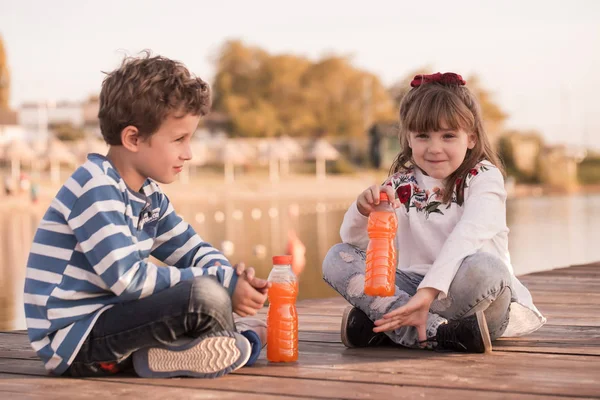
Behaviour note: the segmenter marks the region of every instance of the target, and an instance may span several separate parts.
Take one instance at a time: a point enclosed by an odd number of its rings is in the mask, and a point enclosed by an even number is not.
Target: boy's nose
[[[187,161],[192,159],[193,155],[190,146],[186,146],[185,150],[181,156],[181,159]]]

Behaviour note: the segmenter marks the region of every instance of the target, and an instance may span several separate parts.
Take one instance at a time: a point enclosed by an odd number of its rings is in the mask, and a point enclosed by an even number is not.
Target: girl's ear
[[[130,151],[134,152],[138,151],[141,140],[138,129],[135,126],[129,125],[122,130],[121,135],[121,140],[123,147]]]
[[[477,136],[473,133],[469,133],[468,136],[468,149],[473,149],[475,146],[477,142]]]

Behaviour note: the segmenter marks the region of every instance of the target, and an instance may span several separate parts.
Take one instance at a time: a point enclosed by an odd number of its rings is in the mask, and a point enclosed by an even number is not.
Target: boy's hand
[[[235,269],[238,276],[244,276],[253,287],[260,292],[264,294],[268,293],[268,289],[272,284],[266,280],[256,277],[254,268],[250,267],[246,267],[245,262],[240,262],[234,266]]]
[[[267,298],[267,295],[254,288],[248,279],[244,276],[237,280],[238,281],[231,299],[232,301],[233,312],[242,317],[255,315],[264,305]]]
[[[375,206],[379,204],[380,198],[380,192],[385,192],[390,200],[390,202],[395,209],[401,206],[400,201],[396,199],[396,195],[391,186],[387,185],[382,186],[374,185],[365,190],[358,196],[357,201],[357,207],[360,213],[365,216],[369,216],[372,211],[373,211]]]

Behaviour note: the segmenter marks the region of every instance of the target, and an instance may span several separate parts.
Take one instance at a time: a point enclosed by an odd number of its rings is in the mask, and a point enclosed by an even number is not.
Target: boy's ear
[[[121,141],[123,146],[128,150],[133,152],[137,152],[140,144],[141,138],[138,130],[135,126],[129,125],[122,130],[121,135]]]

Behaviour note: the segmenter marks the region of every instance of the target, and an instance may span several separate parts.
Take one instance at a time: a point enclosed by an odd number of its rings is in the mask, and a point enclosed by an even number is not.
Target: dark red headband
[[[411,83],[411,87],[417,87],[423,84],[427,84],[435,82],[446,85],[465,85],[466,81],[462,77],[461,75],[454,73],[446,73],[442,74],[438,72],[438,73],[427,75],[416,75]]]

